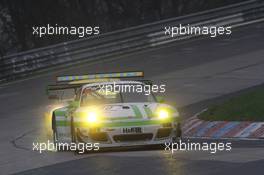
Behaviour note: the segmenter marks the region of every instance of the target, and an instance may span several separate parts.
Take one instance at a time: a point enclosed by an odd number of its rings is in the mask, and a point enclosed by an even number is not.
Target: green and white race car
[[[51,120],[54,143],[99,143],[100,148],[107,147],[136,146],[144,145],[163,144],[166,142],[170,142],[174,139],[181,137],[180,118],[178,111],[173,107],[163,102],[160,97],[156,97],[152,92],[148,96],[142,92],[115,91],[113,86],[132,87],[130,86],[143,87],[140,89],[149,88],[149,81],[141,80],[121,80],[115,78],[121,78],[142,77],[144,72],[127,72],[125,73],[97,74],[93,75],[69,76],[57,77],[58,84],[48,86],[48,91],[63,91],[71,88],[75,89],[75,98],[70,102],[64,106],[56,109],[51,112]]]

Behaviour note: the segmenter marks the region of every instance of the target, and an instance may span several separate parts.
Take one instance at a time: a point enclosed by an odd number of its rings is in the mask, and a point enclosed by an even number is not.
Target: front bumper
[[[125,128],[133,128],[133,126],[131,127],[126,127],[104,128],[96,128],[91,129],[83,127],[81,128],[76,128],[75,133],[76,131],[77,140],[78,142],[89,143],[99,143],[100,147],[100,148],[109,147],[122,147],[133,146],[150,145],[163,144],[166,142],[170,142],[175,135],[176,127],[175,123],[165,123],[167,124],[151,125],[145,126],[141,126],[142,132],[138,133],[124,133],[123,130]]]

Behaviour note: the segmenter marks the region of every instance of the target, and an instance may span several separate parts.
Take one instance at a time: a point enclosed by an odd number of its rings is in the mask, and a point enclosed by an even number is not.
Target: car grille
[[[146,134],[129,134],[117,135],[113,136],[113,140],[116,142],[121,142],[136,141],[144,141],[151,140],[153,138],[153,134],[149,133],[144,133]]]

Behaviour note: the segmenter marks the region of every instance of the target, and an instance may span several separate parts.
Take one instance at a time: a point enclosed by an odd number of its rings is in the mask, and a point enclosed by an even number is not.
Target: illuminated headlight
[[[169,112],[166,110],[162,109],[158,111],[158,115],[159,119],[163,119],[161,120],[169,118]]]
[[[97,122],[97,117],[98,117],[96,112],[94,111],[89,111],[87,114],[87,122],[89,123],[93,123]]]

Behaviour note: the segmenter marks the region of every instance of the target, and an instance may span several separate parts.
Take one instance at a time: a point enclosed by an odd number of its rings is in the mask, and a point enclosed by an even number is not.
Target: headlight
[[[89,111],[87,114],[87,122],[89,123],[93,123],[97,122],[97,117],[98,117],[96,112],[94,111]]]
[[[162,109],[158,111],[158,115],[159,119],[163,119],[161,120],[169,118],[169,112],[166,110]]]

